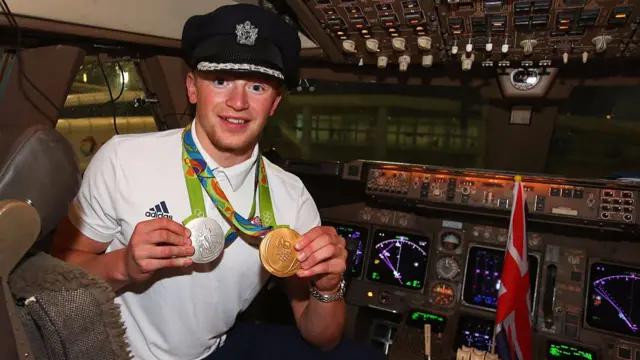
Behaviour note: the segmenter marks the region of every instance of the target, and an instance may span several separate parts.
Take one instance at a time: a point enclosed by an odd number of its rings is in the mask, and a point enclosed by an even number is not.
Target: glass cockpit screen
[[[470,248],[467,262],[463,292],[463,299],[465,303],[479,307],[496,310],[497,306],[498,290],[500,286],[500,282],[505,254],[505,250],[496,249],[479,246],[474,246]],[[538,258],[530,254],[528,256],[531,290],[531,300],[533,305],[533,297],[535,293],[537,277],[538,262]]]
[[[335,228],[338,234],[348,242],[352,241],[356,242],[354,250],[349,252],[351,263],[351,274],[355,279],[361,275],[363,267],[364,255],[366,251],[366,245],[368,233],[366,228],[350,225],[341,224],[330,222],[323,222],[323,225],[331,226]]]
[[[373,246],[370,257],[367,272],[367,277],[369,280],[386,284],[415,290],[419,290],[423,288],[426,274],[430,242],[429,238],[422,236],[400,233],[381,229],[374,232]]]
[[[594,262],[590,268],[586,312],[586,322],[590,327],[640,338],[640,269],[625,266],[598,262]]]

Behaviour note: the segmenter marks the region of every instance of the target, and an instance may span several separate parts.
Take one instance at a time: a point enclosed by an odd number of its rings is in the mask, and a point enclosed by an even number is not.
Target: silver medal
[[[220,225],[213,219],[205,217],[200,217],[190,221],[185,225],[191,232],[192,245],[195,250],[194,255],[191,257],[194,263],[208,263],[220,256],[224,248],[224,233]]]

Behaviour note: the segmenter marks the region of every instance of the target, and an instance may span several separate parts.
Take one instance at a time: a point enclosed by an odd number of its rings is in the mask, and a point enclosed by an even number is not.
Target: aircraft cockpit
[[[298,86],[289,88],[260,138],[260,150],[269,160],[300,178],[317,204],[324,225],[333,226],[348,244],[346,338],[378,348],[389,360],[495,359],[496,325],[502,275],[514,235],[515,178],[520,179],[525,197],[526,227],[520,230],[526,244],[529,316],[533,359],[640,360],[640,143],[640,1],[634,0],[262,0],[254,3],[277,14],[298,30],[302,45]],[[66,139],[75,155],[80,177],[101,147],[115,135],[158,132],[183,128],[196,116],[185,91],[185,75],[190,71],[180,55],[181,26],[190,15],[209,12],[228,2],[150,0],[97,2],[69,1],[62,3],[1,1],[0,114],[0,154],[7,151],[2,140],[11,137],[11,124],[32,123],[51,128]],[[265,286],[240,319],[292,324],[291,309],[277,286]],[[149,204],[148,217],[161,217],[173,211],[165,203]],[[6,171],[8,162],[0,167],[0,196]],[[46,250],[49,238],[38,240],[38,246]]]

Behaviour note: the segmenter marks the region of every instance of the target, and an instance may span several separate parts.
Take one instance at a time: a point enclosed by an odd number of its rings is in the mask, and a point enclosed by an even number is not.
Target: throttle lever
[[[553,314],[554,312],[554,306],[556,290],[556,283],[557,267],[554,263],[547,266],[547,270],[545,282],[545,293],[543,299],[543,315],[545,327],[548,329],[552,329],[554,322]]]

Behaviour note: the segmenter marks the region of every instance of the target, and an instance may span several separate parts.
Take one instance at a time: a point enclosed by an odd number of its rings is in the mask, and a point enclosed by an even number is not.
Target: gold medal
[[[261,242],[259,248],[260,259],[264,267],[272,274],[279,277],[288,277],[296,273],[301,266],[297,258],[298,253],[294,247],[301,237],[295,230],[287,228],[278,228],[267,233]]]

